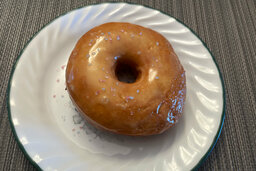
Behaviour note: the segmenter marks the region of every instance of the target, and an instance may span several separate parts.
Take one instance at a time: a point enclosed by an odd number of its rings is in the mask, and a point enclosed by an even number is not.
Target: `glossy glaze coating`
[[[137,25],[126,23],[106,23],[92,29],[82,36],[76,45],[69,59],[66,71],[66,82],[68,91],[73,102],[82,115],[83,114],[88,121],[97,127],[116,133],[130,135],[149,135],[161,133],[175,124],[180,117],[182,113],[186,92],[185,72],[170,44],[162,35],[152,30]],[[139,72],[137,79],[134,83],[127,83],[119,81],[115,73],[116,63],[121,60],[129,61]]]

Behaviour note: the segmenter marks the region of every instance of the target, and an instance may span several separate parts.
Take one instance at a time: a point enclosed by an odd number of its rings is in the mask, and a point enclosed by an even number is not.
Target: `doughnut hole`
[[[121,82],[128,83],[135,83],[139,78],[141,74],[141,72],[138,67],[138,66],[135,62],[131,60],[127,57],[124,56],[124,57],[119,58],[116,62],[115,67],[114,69],[116,78]]]

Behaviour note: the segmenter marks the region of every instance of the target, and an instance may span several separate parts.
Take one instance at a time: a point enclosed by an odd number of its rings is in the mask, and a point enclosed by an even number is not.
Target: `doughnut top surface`
[[[130,135],[149,135],[161,133],[175,124],[180,117],[182,113],[186,92],[186,87],[185,72],[170,43],[160,34],[150,29],[137,25],[126,23],[107,23],[96,27],[87,32],[80,38],[70,56],[66,71],[66,79],[67,89],[73,102],[81,114],[92,124],[97,127],[116,133]]]

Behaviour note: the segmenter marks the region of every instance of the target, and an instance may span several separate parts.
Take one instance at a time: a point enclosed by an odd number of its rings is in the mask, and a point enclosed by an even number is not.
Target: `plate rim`
[[[34,167],[38,170],[43,170],[32,158],[27,152],[21,142],[17,134],[12,118],[10,102],[10,98],[11,84],[13,80],[13,76],[15,72],[18,63],[23,53],[34,38],[45,28],[56,20],[72,12],[83,8],[97,5],[110,4],[124,4],[142,6],[142,7],[152,9],[157,11],[163,14],[173,18],[188,29],[200,40],[209,53],[218,71],[219,77],[221,82],[222,90],[223,105],[222,112],[218,129],[211,145],[206,152],[199,161],[191,170],[196,170],[203,164],[210,154],[214,148],[220,136],[223,126],[225,118],[226,99],[226,95],[223,76],[217,63],[216,59],[206,44],[198,35],[198,34],[189,27],[182,21],[175,17],[163,11],[154,8],[144,4],[140,4],[128,2],[106,2],[104,3],[95,3],[78,7],[71,10],[63,13],[53,19],[47,23],[43,26],[31,36],[18,55],[18,56],[12,67],[8,83],[7,92],[6,90],[7,97],[7,101],[8,119],[15,139],[18,144],[19,147],[25,156]]]

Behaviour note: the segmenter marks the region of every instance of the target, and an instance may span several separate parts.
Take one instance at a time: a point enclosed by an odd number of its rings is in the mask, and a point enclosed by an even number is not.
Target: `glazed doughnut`
[[[92,29],[82,36],[77,43],[71,54],[67,65],[66,74],[66,83],[69,94],[72,101],[78,110],[85,118],[90,123],[99,128],[120,134],[131,135],[147,135],[160,134],[175,124],[181,116],[185,100],[186,92],[186,83],[185,72],[170,43],[160,34],[150,29],[130,23],[113,23],[103,24]]]

